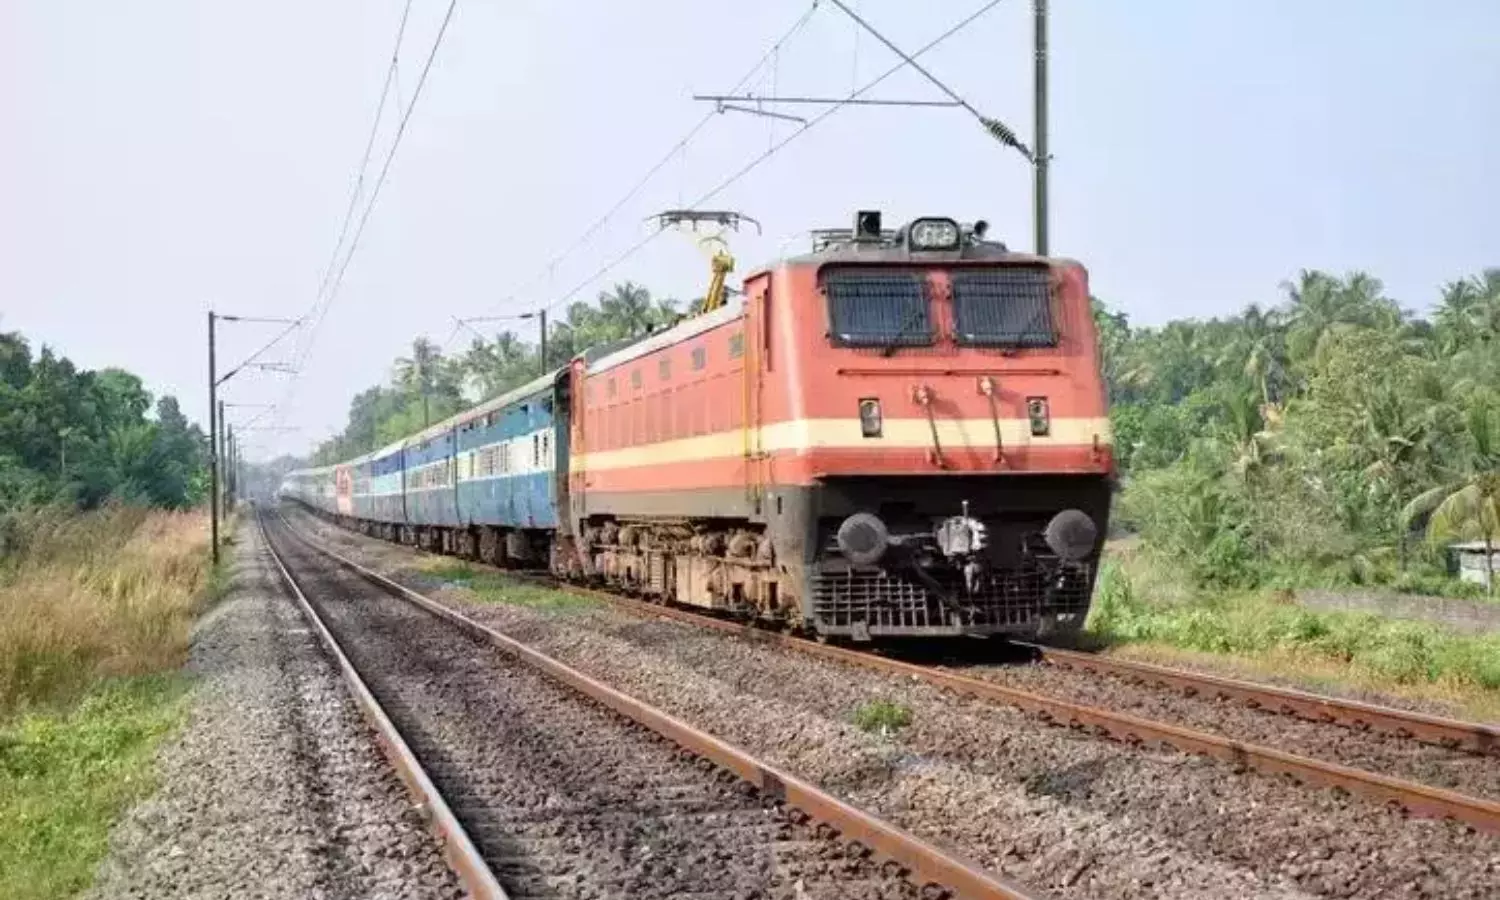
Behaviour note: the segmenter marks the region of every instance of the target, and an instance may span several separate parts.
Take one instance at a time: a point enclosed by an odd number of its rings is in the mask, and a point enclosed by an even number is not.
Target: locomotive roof
[[[779,267],[796,265],[865,264],[906,264],[937,265],[957,263],[990,262],[1050,264],[1073,261],[1011,250],[998,242],[978,241],[967,243],[958,250],[944,251],[913,251],[902,245],[883,242],[857,242],[850,240],[817,247],[811,252],[776,259],[747,274],[747,279]]]
[[[670,328],[635,340],[624,347],[588,362],[588,375],[597,374],[677,343],[734,320],[743,314],[744,300],[742,295],[730,297],[720,309],[685,318]]]

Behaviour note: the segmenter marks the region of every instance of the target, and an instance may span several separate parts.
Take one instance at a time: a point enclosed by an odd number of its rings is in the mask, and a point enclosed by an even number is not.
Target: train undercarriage
[[[603,584],[644,599],[697,608],[812,634],[858,641],[929,636],[1006,636],[1027,639],[1067,639],[1081,629],[1089,609],[1108,512],[1109,488],[1104,478],[1033,476],[971,496],[973,484],[957,478],[937,486],[930,480],[882,479],[877,492],[854,478],[776,497],[782,515],[772,523],[720,518],[590,518],[576,538],[541,529],[459,528],[389,524],[319,513],[346,528],[389,541],[506,568],[541,572],[576,583]],[[869,495],[883,497],[876,505],[854,501]]]

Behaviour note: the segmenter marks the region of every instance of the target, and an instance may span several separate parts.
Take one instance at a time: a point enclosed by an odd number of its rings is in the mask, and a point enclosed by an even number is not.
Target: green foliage
[[[573,303],[562,320],[549,323],[545,366],[538,344],[530,344],[508,329],[491,340],[476,336],[464,353],[445,357],[438,346],[423,336],[414,341],[411,354],[395,361],[390,384],[373,386],[354,397],[344,431],[319,446],[313,458],[316,465],[326,465],[369,452],[458,413],[469,406],[512,390],[567,362],[578,352],[638,336],[674,323],[680,316],[673,300],[654,300],[646,288],[628,281],[600,294],[595,303]]]
[[[1161,328],[1136,328],[1094,301],[1124,487],[1118,506],[1118,521],[1202,585],[1249,588],[1255,585],[1356,582],[1462,593],[1467,590],[1437,576],[1442,542],[1456,538],[1500,540],[1500,269],[1448,284],[1430,322],[1404,313],[1375,278],[1356,272],[1343,278],[1307,269],[1284,287],[1286,301],[1276,308],[1249,307],[1237,317],[1207,321],[1174,321]]]
[[[495,573],[481,571],[462,563],[442,562],[425,568],[426,573],[469,591],[480,601],[528,608],[545,612],[570,613],[596,608],[599,602],[577,594],[541,587]]]
[[[202,499],[207,442],[201,431],[186,420],[173,397],[163,396],[157,404],[154,418],[148,416],[153,399],[136,376],[120,370],[81,371],[45,346],[34,359],[28,342],[17,333],[0,333],[0,511],[12,512],[51,503],[93,508],[111,499],[172,508],[188,507]],[[0,553],[4,552],[9,515],[0,512]]]
[[[88,886],[95,867],[107,850],[109,830],[115,818],[132,803],[151,792],[151,757],[159,741],[181,722],[185,709],[183,683],[175,678],[155,676],[102,683],[70,713],[34,712],[0,729],[0,896],[22,900],[69,896]]]
[[[854,712],[852,719],[856,727],[863,731],[890,734],[910,725],[912,717],[911,710],[904,705],[883,699],[876,699],[861,703]]]
[[[1333,662],[1396,684],[1444,682],[1490,690],[1500,689],[1500,634],[1460,635],[1427,623],[1395,620],[1372,614],[1313,611],[1264,592],[1234,593],[1192,590],[1163,601],[1161,589],[1171,562],[1149,555],[1129,563],[1108,562],[1101,574],[1088,628],[1107,641],[1161,643],[1188,650],[1222,654],[1265,655],[1269,653],[1299,654]]]

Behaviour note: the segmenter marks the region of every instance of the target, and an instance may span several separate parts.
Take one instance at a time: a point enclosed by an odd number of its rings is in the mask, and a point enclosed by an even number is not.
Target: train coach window
[[[1051,308],[1051,276],[1047,268],[1012,267],[988,270],[957,272],[952,277],[955,321],[955,338],[962,346],[1049,347],[1057,343]]]
[[[743,332],[736,332],[729,336],[728,346],[729,359],[738,359],[743,357],[744,353],[744,336]]]
[[[665,381],[670,379],[671,371],[670,358],[666,357],[660,359],[658,368],[659,372],[659,379]]]
[[[691,355],[692,363],[692,367],[695,371],[704,369],[706,366],[706,347],[699,346],[693,349]]]
[[[933,324],[925,276],[918,272],[882,270],[834,270],[824,275],[823,288],[828,300],[831,339],[838,345],[869,347],[926,346],[933,342]]]
[[[633,389],[639,390],[642,387],[643,381],[642,371],[638,368],[631,372],[631,385]]]
[[[617,394],[617,386],[615,378],[612,377],[607,380],[607,389],[606,393],[609,398],[614,398]]]

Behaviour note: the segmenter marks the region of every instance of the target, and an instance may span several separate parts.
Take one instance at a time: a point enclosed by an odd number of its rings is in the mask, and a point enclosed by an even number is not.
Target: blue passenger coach
[[[281,492],[321,511],[348,519],[366,532],[433,549],[456,551],[497,563],[507,560],[543,560],[558,522],[559,479],[567,472],[567,417],[557,415],[559,369],[400,441],[336,466],[288,473]],[[440,546],[448,541],[462,546]]]

